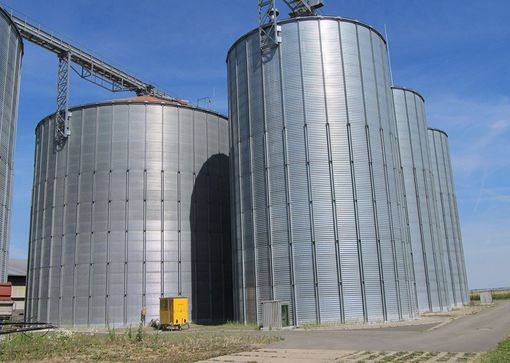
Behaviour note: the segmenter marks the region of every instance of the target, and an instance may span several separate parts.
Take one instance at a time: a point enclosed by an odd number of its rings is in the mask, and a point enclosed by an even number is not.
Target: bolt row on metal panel
[[[227,56],[231,130],[231,165],[235,283],[235,309],[238,320],[261,323],[261,300],[282,300],[288,302],[293,324],[359,321],[382,321],[410,318],[415,312],[410,245],[405,227],[400,161],[386,44],[380,33],[365,24],[335,17],[305,17],[280,22],[282,43],[268,52],[261,52],[258,33],[252,32],[239,39],[231,48]]]
[[[29,252],[29,277],[27,303],[27,320],[44,321],[67,326],[123,326],[139,323],[142,306],[147,308],[147,320],[159,318],[159,297],[190,297],[190,315],[194,321],[209,322],[232,320],[230,217],[228,170],[229,137],[227,120],[219,114],[164,102],[141,102],[135,98],[127,101],[116,101],[73,108],[70,123],[71,133],[63,150],[55,151],[54,138],[54,114],[40,122],[36,130],[35,166]]]
[[[23,44],[21,36],[7,13],[0,7],[0,282],[7,282],[7,273],[9,242],[9,234],[12,193],[12,183],[16,128],[17,122],[19,93],[20,71],[23,53]]]

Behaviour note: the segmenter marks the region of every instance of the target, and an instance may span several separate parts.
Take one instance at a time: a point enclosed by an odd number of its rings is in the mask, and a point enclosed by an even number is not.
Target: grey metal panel
[[[138,323],[142,306],[147,306],[148,319],[158,318],[159,296],[186,296],[190,298],[190,311],[194,321],[224,321],[232,318],[229,208],[228,167],[228,123],[224,117],[207,111],[162,102],[139,102],[136,98],[131,101],[114,102],[74,108],[71,120],[71,134],[63,150],[53,153],[53,116],[40,121],[37,130],[29,266],[30,273],[28,311],[32,319],[74,326],[122,326]],[[197,295],[191,286],[197,281],[210,281],[203,286],[206,295],[213,291],[212,299]],[[205,251],[201,258],[197,258],[197,251]]]
[[[23,43],[18,31],[3,8],[0,12],[0,282],[7,282],[7,273],[9,241],[10,218],[12,198],[12,184],[15,141],[18,109],[20,68],[23,52]]]
[[[445,268],[449,292],[451,298],[450,302],[452,306],[461,306],[469,301],[469,290],[468,290],[463,250],[455,191],[448,145],[448,138],[445,132],[435,129],[429,129],[428,135],[431,155],[431,159],[435,167],[436,205],[440,216],[438,225],[440,231],[444,237],[442,248]]]
[[[337,18],[308,17],[282,22],[282,43],[270,52],[261,54],[257,32],[250,33],[236,42],[227,56],[231,129],[231,166],[232,204],[236,300],[236,317],[242,321],[261,323],[261,301],[279,299],[288,300],[293,324],[361,320],[392,320],[411,317],[413,313],[409,300],[408,254],[404,247],[398,166],[399,161],[394,122],[385,43],[378,33],[361,24]],[[252,290],[254,276],[257,291]]]

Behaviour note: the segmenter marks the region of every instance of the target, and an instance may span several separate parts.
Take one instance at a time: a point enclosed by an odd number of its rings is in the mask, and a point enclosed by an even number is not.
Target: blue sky
[[[386,24],[388,31],[395,84],[416,89],[426,97],[429,125],[449,132],[470,288],[510,286],[510,28],[507,17],[510,12],[510,2],[503,0],[480,1],[472,0],[325,0],[326,6],[321,13],[354,18],[366,22],[383,31]],[[3,4],[25,14],[31,21],[44,27],[122,68],[164,89],[175,96],[195,102],[199,98],[215,95],[216,110],[227,114],[225,55],[234,40],[257,25],[257,0],[191,0],[178,2],[173,0],[144,1],[122,0],[25,1],[3,0]],[[26,42],[22,74],[19,119],[15,165],[15,179],[11,236],[11,258],[26,258],[33,169],[34,129],[39,120],[55,110],[56,70],[56,56]],[[71,81],[71,105],[121,97],[127,94],[114,95],[75,77]]]

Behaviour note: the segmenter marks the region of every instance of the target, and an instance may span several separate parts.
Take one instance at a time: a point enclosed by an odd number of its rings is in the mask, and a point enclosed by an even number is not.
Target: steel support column
[[[70,75],[71,53],[67,52],[60,55],[58,59],[57,92],[57,108],[55,116],[55,128],[54,132],[55,144],[56,149],[58,150],[62,149],[65,144],[67,138],[70,134],[69,123],[69,113],[68,106],[70,82]]]

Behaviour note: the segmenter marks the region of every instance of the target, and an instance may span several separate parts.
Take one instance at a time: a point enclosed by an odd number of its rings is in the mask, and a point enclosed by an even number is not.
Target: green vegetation
[[[456,353],[448,352],[447,354],[438,359],[437,358],[437,362],[446,362],[452,358],[456,356]]]
[[[478,361],[481,363],[503,363],[510,362],[510,337],[498,344],[497,348],[494,350],[486,353],[481,356]]]
[[[510,299],[510,291],[492,291],[492,296],[493,300],[503,300]],[[474,292],[470,294],[471,301],[480,301],[480,293],[476,292]]]
[[[47,362],[93,362],[97,361],[120,362],[192,362],[253,349],[254,345],[270,343],[281,339],[273,335],[263,334],[245,334],[241,332],[236,334],[191,332],[181,333],[165,333],[145,331],[139,329],[135,332],[129,329],[124,333],[118,333],[110,329],[107,334],[74,334],[70,332],[18,334],[7,336],[0,344],[0,361],[13,361],[34,362],[43,360]]]
[[[216,325],[217,324],[209,325],[191,324],[192,330],[208,331],[209,330],[219,331],[224,330],[260,330],[260,327],[256,324],[244,324],[237,322],[225,322],[227,323]]]

